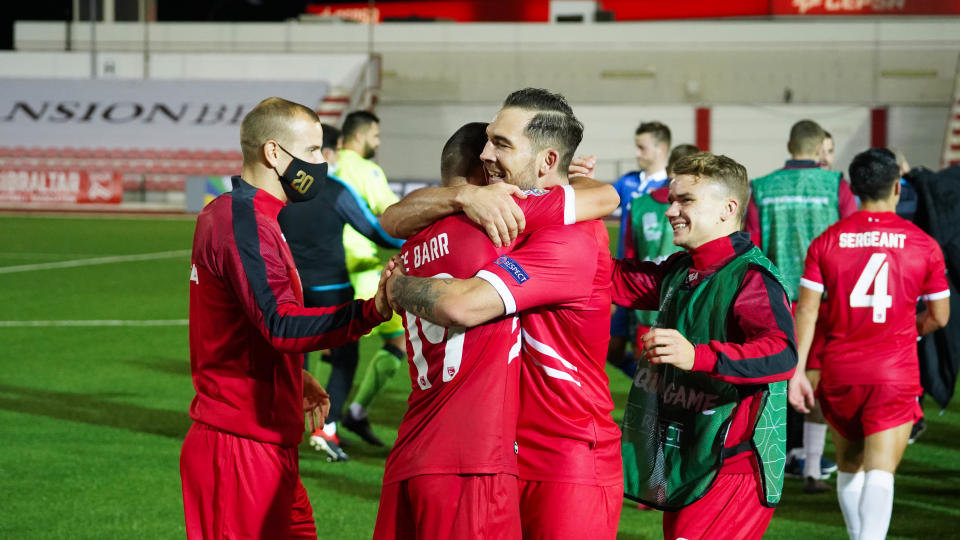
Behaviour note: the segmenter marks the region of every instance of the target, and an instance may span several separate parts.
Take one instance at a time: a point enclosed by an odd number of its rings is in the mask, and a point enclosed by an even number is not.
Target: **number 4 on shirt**
[[[864,307],[873,307],[873,323],[886,323],[886,310],[892,307],[892,296],[888,294],[889,262],[885,261],[886,253],[873,253],[859,277],[850,295],[849,299],[851,308]],[[867,294],[873,284],[873,295]]]

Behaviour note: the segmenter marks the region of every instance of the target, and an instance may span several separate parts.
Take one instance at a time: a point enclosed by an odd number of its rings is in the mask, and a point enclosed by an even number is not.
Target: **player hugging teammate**
[[[884,538],[892,509],[893,475],[919,410],[916,338],[946,325],[949,308],[943,256],[934,240],[893,213],[900,192],[899,171],[891,153],[875,149],[857,155],[850,167],[852,189],[863,203],[862,210],[837,222],[811,243],[802,279],[777,267],[752,241],[743,224],[768,212],[762,203],[748,213],[751,193],[746,168],[727,156],[697,152],[672,161],[670,186],[657,199],[678,250],[664,260],[612,259],[603,218],[621,202],[614,187],[591,179],[595,158],[572,158],[584,131],[563,95],[529,87],[510,94],[492,123],[467,123],[450,138],[440,155],[443,187],[418,190],[385,210],[379,220],[364,217],[380,239],[407,238],[400,254],[387,264],[372,300],[306,309],[300,277],[276,219],[287,199],[307,203],[322,186],[335,187],[321,154],[323,129],[313,111],[275,97],[262,103],[243,121],[244,175],[234,179],[234,191],[217,199],[200,214],[194,248],[190,332],[193,376],[197,392],[181,465],[188,537],[317,537],[296,461],[304,411],[316,423],[330,408],[330,396],[301,366],[301,352],[351,343],[397,311],[403,321],[411,391],[395,444],[387,459],[374,538],[615,539],[624,495],[663,511],[663,538],[762,538],[784,485],[787,396],[804,413],[816,396],[833,431],[840,470],[837,493],[851,539]],[[612,417],[613,403],[604,369],[610,334],[610,305],[656,312],[655,324],[639,338],[641,349],[620,432]],[[804,373],[818,317],[826,317],[820,384],[815,391]],[[306,173],[323,180],[312,192],[293,181]],[[211,329],[224,320],[232,321],[229,339]],[[782,188],[775,179],[761,181],[761,193]],[[789,297],[799,284],[795,326]],[[828,193],[846,188],[831,174]],[[255,477],[257,490],[236,489]],[[334,219],[338,234],[347,216]],[[927,307],[916,315],[918,297]]]

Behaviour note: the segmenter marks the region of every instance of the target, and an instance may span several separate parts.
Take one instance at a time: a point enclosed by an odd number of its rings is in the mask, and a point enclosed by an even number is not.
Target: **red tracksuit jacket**
[[[234,190],[215,199],[199,214],[194,238],[190,284],[189,334],[192,378],[197,394],[190,407],[190,418],[235,435],[285,446],[298,446],[304,430],[302,399],[302,353],[353,342],[383,321],[372,300],[354,301],[335,307],[305,308],[299,276],[289,249],[276,220],[284,202],[234,176]]]

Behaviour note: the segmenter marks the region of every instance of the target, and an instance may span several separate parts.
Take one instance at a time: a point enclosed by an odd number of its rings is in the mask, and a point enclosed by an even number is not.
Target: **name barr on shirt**
[[[841,233],[838,239],[840,248],[882,247],[899,248],[904,248],[905,240],[907,235],[902,233],[892,233],[877,231],[870,231],[861,233]]]
[[[413,267],[417,268],[440,257],[449,254],[449,243],[447,233],[441,233],[413,246],[411,250],[403,249],[402,256],[404,267],[409,269],[410,265],[408,257],[412,251],[413,257]]]

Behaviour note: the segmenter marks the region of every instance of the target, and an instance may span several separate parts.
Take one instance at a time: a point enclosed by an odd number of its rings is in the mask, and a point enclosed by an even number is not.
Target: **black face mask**
[[[296,157],[278,144],[281,149],[293,158],[292,162],[283,174],[277,173],[284,191],[289,200],[293,202],[302,202],[310,200],[318,194],[320,185],[326,178],[329,166],[326,162],[318,164],[307,162]]]

